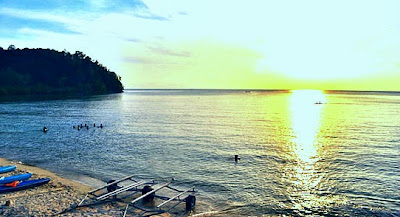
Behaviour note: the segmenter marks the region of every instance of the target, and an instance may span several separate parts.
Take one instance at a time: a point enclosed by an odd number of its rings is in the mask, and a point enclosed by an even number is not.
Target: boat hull
[[[2,173],[11,172],[9,171],[14,171],[16,168],[16,166],[12,165],[13,166],[8,166],[0,167],[0,174]]]
[[[25,173],[27,174],[11,175],[13,176],[4,177],[0,177],[0,184],[5,184],[10,183],[14,181],[20,181],[29,179],[32,175],[31,173]]]
[[[31,180],[22,181],[17,185],[19,186],[14,187],[0,186],[0,194],[3,193],[5,193],[17,191],[31,188],[35,187],[48,183],[50,180],[50,178],[45,178],[41,179]]]

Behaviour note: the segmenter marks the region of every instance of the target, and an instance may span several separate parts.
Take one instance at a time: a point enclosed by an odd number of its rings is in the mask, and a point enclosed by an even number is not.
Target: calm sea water
[[[195,185],[199,192],[195,214],[211,211],[216,215],[226,216],[313,215],[364,216],[400,216],[400,93],[325,92],[315,91],[262,91],[152,90],[140,91],[128,90],[124,93],[91,97],[82,99],[14,100],[4,100],[0,102],[0,156],[45,168],[70,178],[88,180],[81,177],[90,177],[104,181],[136,173],[138,178],[152,177],[158,180],[170,180],[173,176],[177,186],[183,188]],[[90,129],[75,130],[72,125],[89,123]],[[242,159],[236,164],[233,159],[236,153]],[[105,125],[102,129],[92,127],[93,123]],[[50,130],[46,134],[41,131],[44,125]]]

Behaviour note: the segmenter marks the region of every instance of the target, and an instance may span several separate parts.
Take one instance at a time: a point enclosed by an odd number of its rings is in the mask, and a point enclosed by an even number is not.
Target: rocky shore
[[[69,209],[80,202],[85,196],[87,192],[94,188],[93,187],[65,178],[61,177],[47,170],[37,167],[23,164],[22,162],[11,161],[0,157],[0,166],[17,165],[17,170],[1,174],[0,176],[7,176],[26,173],[33,173],[30,179],[51,178],[49,183],[34,188],[8,193],[0,194],[0,217],[22,217],[63,216],[77,217],[84,216],[123,216],[123,212],[126,205],[122,203],[108,203],[87,207],[81,207],[78,209]],[[200,210],[196,213],[177,213],[173,214],[165,213],[156,216],[160,217],[179,216],[194,216],[198,217],[219,216],[227,216],[222,212],[217,212],[208,210]],[[94,186],[105,184],[99,180],[90,180],[90,183],[95,183]],[[136,216],[141,212],[138,209],[137,212],[127,213],[126,217]],[[69,210],[66,212],[62,211]]]
[[[61,177],[49,171],[36,167],[25,165],[19,162],[15,162],[0,158],[0,166],[11,165],[17,165],[17,170],[2,175],[8,176],[14,174],[19,174],[29,172],[33,174],[32,179],[43,178],[47,177],[52,178],[50,182],[44,185],[33,188],[15,192],[0,194],[0,216],[62,216],[121,216],[121,210],[117,207],[111,204],[87,208],[81,208],[77,210],[73,210],[60,215],[59,213],[75,204],[81,200],[87,191],[91,190],[91,187]]]

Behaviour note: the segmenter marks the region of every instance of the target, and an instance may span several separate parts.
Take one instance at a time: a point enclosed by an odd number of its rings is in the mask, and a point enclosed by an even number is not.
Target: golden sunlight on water
[[[293,209],[301,211],[318,209],[332,202],[326,197],[321,197],[316,193],[321,191],[320,187],[324,172],[319,170],[321,169],[314,164],[323,156],[319,156],[319,149],[318,135],[322,121],[322,113],[326,103],[326,99],[322,91],[314,90],[298,90],[293,92],[289,99],[290,103],[290,119],[292,133],[288,151],[290,156],[292,156],[292,163],[288,164],[285,173],[285,177],[289,183],[288,191],[293,205]]]
[[[317,146],[315,143],[316,137],[318,133],[321,122],[321,115],[323,107],[323,103],[326,101],[324,95],[322,91],[314,90],[297,90],[292,93],[290,100],[291,121],[291,125],[293,133],[292,141],[295,147],[293,147],[293,151],[300,160],[306,163],[313,163],[317,154]]]

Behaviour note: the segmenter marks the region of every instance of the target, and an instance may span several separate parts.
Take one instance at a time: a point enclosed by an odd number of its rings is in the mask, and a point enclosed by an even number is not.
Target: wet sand
[[[59,176],[49,171],[37,167],[25,165],[21,163],[0,158],[0,166],[13,165],[17,165],[17,170],[3,174],[0,176],[7,176],[15,174],[20,174],[28,172],[33,174],[31,179],[44,178],[48,177],[52,180],[47,184],[30,189],[2,194],[0,194],[0,216],[122,216],[122,212],[120,208],[112,204],[105,204],[88,208],[88,207],[76,209],[60,215],[59,213],[71,207],[71,205],[78,203],[91,188],[91,187]]]

